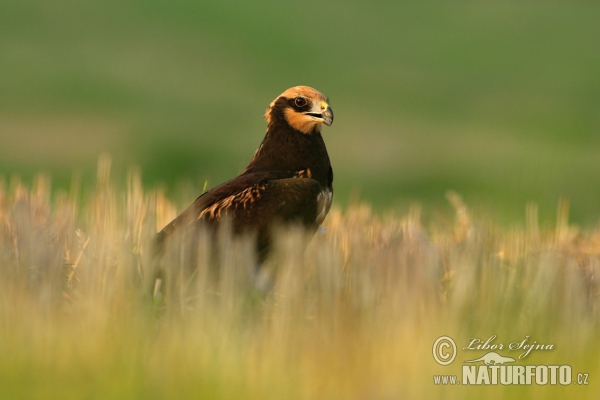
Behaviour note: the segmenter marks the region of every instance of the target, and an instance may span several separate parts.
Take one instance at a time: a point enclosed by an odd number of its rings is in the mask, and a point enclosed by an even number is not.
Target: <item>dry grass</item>
[[[528,207],[525,226],[508,229],[474,218],[456,193],[448,196],[457,213],[452,223],[441,219],[424,227],[417,206],[402,218],[375,216],[366,205],[354,206],[343,212],[335,208],[326,220],[327,233],[315,237],[303,253],[303,234],[293,230],[281,234],[274,261],[267,266],[269,290],[260,288],[248,244],[225,236],[214,247],[204,235],[195,238],[195,255],[184,245],[171,245],[161,262],[166,272],[167,304],[151,296],[154,275],[151,244],[155,231],[176,214],[176,207],[158,191],[145,192],[136,173],[130,175],[126,191],[118,192],[108,179],[110,162],[100,162],[97,188],[86,197],[74,192],[52,197],[48,179],[40,177],[30,189],[16,180],[0,185],[0,398],[17,399],[51,397],[66,399],[94,398],[367,399],[472,398],[596,398],[600,371],[598,357],[599,309],[597,278],[600,267],[600,230],[579,231],[568,224],[566,203],[560,205],[555,228],[540,229],[535,206]],[[459,374],[461,361],[483,354],[462,352],[453,366],[443,367],[434,362],[430,351],[436,337],[450,335],[463,347],[469,338],[498,336],[497,342],[520,341],[527,335],[541,343],[554,343],[555,350],[530,354],[528,364],[570,364],[575,372],[589,372],[591,386],[545,387],[442,387],[433,385],[433,374]]]

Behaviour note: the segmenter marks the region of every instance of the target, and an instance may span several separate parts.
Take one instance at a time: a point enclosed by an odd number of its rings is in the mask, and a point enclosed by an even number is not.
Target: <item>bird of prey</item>
[[[333,193],[333,172],[321,131],[322,125],[330,126],[333,121],[333,112],[328,103],[328,98],[315,89],[305,86],[296,86],[285,91],[271,103],[265,114],[267,125],[266,135],[248,165],[239,176],[207,191],[201,195],[185,210],[158,233],[157,239],[160,244],[175,231],[204,223],[215,229],[224,218],[230,219],[235,234],[251,233],[256,235],[256,248],[259,262],[264,261],[269,254],[272,240],[272,228],[274,224],[298,223],[315,233],[330,209]]]

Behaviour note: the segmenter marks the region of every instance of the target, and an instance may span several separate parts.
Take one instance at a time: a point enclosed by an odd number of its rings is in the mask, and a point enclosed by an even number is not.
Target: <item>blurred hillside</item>
[[[431,212],[448,208],[444,194],[449,188],[462,194],[469,205],[493,210],[509,221],[522,218],[527,202],[538,202],[543,220],[552,220],[559,197],[570,198],[572,219],[587,225],[599,222],[600,190],[600,3],[588,2],[400,2],[272,2],[261,0],[237,4],[213,1],[142,1],[6,0],[0,3],[0,176],[18,174],[28,179],[40,169],[51,173],[56,185],[67,187],[75,170],[92,180],[97,158],[103,152],[111,153],[119,170],[140,165],[147,185],[162,183],[172,189],[186,179],[201,188],[207,178],[211,186],[236,175],[247,163],[265,133],[263,114],[270,101],[291,85],[311,85],[328,95],[336,117],[333,127],[323,130],[335,171],[336,201],[344,205],[354,191],[381,210],[391,208],[404,211],[411,202],[420,202]]]

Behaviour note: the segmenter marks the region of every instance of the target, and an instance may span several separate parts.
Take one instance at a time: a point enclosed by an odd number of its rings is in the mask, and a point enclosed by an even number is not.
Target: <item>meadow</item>
[[[570,219],[589,228],[597,224],[600,193],[599,145],[600,59],[596,44],[600,42],[600,4],[586,1],[565,2],[557,1],[447,2],[436,0],[365,3],[359,0],[286,3],[264,0],[237,4],[211,0],[140,1],[4,0],[0,6],[0,173],[8,177],[17,174],[30,184],[39,170],[52,174],[53,187],[68,190],[74,171],[81,174],[83,183],[93,181],[98,156],[105,151],[113,156],[116,178],[124,177],[131,166],[141,166],[146,187],[163,184],[171,197],[177,196],[182,180],[201,188],[207,179],[211,187],[237,175],[249,161],[265,133],[264,111],[272,100],[290,86],[309,85],[328,95],[336,118],[332,127],[323,131],[335,171],[336,203],[344,208],[356,197],[371,204],[379,212],[390,208],[403,215],[414,202],[422,204],[424,214],[452,211],[445,199],[446,190],[455,190],[480,211],[490,210],[505,225],[522,220],[527,202],[538,203],[541,223],[552,222],[559,197],[570,199]]]
[[[600,146],[598,105],[600,101],[600,3],[551,1],[365,2],[356,0],[320,2],[156,0],[7,0],[0,2],[0,399],[72,398],[333,399],[526,399],[598,398],[600,224]],[[265,107],[285,89],[298,84],[313,86],[329,96],[336,122],[323,132],[335,174],[334,206],[325,223],[326,231],[309,240],[298,230],[281,232],[275,256],[257,277],[248,243],[223,233],[215,244],[208,237],[178,238],[158,261],[151,256],[153,235],[203,191],[240,173],[265,135]],[[513,365],[571,365],[573,374],[587,374],[589,385],[435,385],[433,376],[460,375],[463,361],[478,358],[488,350],[464,350],[470,339],[490,340],[502,355],[517,359]],[[433,360],[432,345],[440,336],[452,337],[458,346],[456,360],[446,367]],[[506,346],[525,340],[554,347],[550,350],[534,350],[522,360]],[[156,266],[162,266],[166,280],[156,286]]]
[[[306,399],[535,398],[597,398],[599,317],[597,275],[600,268],[600,230],[580,230],[568,222],[568,203],[559,204],[554,227],[540,227],[536,205],[529,205],[526,220],[508,229],[473,213],[457,193],[447,193],[454,212],[424,224],[417,204],[405,215],[377,214],[366,203],[333,209],[325,222],[326,231],[309,241],[299,229],[280,232],[274,257],[264,268],[267,285],[259,285],[253,270],[253,256],[247,241],[221,234],[217,243],[202,235],[192,245],[197,250],[191,258],[185,237],[173,242],[161,260],[169,290],[154,288],[152,240],[155,232],[182,208],[159,190],[144,190],[138,171],[129,173],[125,188],[110,182],[110,159],[100,159],[96,188],[85,192],[78,188],[53,194],[48,176],[39,175],[31,187],[16,179],[0,184],[0,399],[35,399],[49,395],[64,399],[97,398]],[[516,363],[523,365],[571,365],[574,374],[587,373],[589,385],[471,386],[435,386],[433,375],[460,375],[462,361],[482,356],[486,350],[462,351],[472,337],[483,342],[495,334],[495,344],[523,341],[554,346],[551,350],[535,350]],[[432,356],[432,345],[439,336],[452,336],[458,347],[457,360],[449,366],[438,365]],[[515,358],[522,352],[503,349],[498,353]]]

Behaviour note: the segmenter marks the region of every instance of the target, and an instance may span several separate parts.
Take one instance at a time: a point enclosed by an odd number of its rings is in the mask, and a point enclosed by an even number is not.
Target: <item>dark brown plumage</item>
[[[333,195],[333,173],[327,151],[321,133],[322,124],[329,126],[333,121],[333,113],[324,95],[311,87],[298,86],[286,90],[271,103],[265,114],[267,125],[266,135],[249,164],[238,177],[209,190],[200,196],[181,214],[159,232],[157,239],[160,244],[176,230],[204,223],[215,228],[225,215],[232,220],[234,233],[255,233],[257,237],[257,249],[260,262],[270,254],[271,232],[274,223],[300,223],[308,229],[315,231],[328,213]]]

